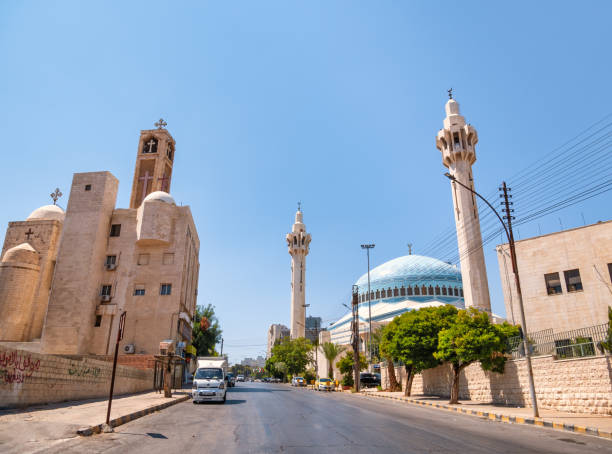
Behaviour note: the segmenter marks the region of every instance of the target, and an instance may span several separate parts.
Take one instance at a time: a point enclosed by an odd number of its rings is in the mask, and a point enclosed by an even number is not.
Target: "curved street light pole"
[[[501,223],[508,239],[515,282],[520,311],[521,323],[523,334],[522,338],[528,375],[529,387],[530,396],[534,415],[534,417],[539,417],[539,412],[535,390],[530,352],[528,344],[526,323],[521,289],[517,263],[514,239],[511,227],[510,212],[507,212],[508,220],[508,227],[502,218],[492,205],[482,196],[476,191],[460,182],[457,178],[447,172],[443,174],[453,182],[468,190],[484,201],[497,217]],[[507,203],[506,189],[506,185],[503,181],[504,195]]]
[[[372,334],[371,313],[370,290],[370,259],[369,261],[370,249],[375,248],[375,244],[365,244],[361,245],[361,249],[366,249],[367,253],[368,278],[368,300],[369,322],[368,332],[369,356],[369,364],[370,372],[372,372]]]

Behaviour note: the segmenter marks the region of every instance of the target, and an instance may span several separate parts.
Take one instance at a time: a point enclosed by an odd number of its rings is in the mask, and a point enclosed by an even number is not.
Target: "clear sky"
[[[284,237],[291,227],[298,199],[303,203],[304,221],[313,238],[307,262],[307,301],[310,315],[320,315],[327,323],[342,315],[353,284],[367,268],[360,243],[374,242],[373,266],[407,253],[406,243],[413,243],[415,253],[423,253],[436,235],[453,227],[452,201],[434,136],[442,125],[447,89],[452,86],[466,118],[480,133],[474,174],[477,189],[490,195],[501,181],[518,172],[611,112],[612,2],[480,2],[322,1],[297,2],[11,1],[0,2],[0,131],[2,135],[3,204],[0,226],[25,218],[35,208],[50,202],[49,193],[58,185],[66,194],[59,204],[65,206],[73,172],[108,170],[120,179],[118,207],[127,207],[139,132],[163,117],[177,142],[172,191],[177,202],[191,206],[201,241],[199,304],[215,304],[231,361],[264,353],[268,325],[290,322],[290,261]],[[520,238],[581,225],[611,218],[609,193],[520,227]],[[505,314],[493,242],[485,247],[494,313]],[[537,187],[528,196],[538,198]]]

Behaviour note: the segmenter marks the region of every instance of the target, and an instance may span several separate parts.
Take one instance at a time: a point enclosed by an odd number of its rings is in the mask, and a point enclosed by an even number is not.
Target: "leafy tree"
[[[286,338],[281,342],[273,347],[271,353],[271,361],[277,371],[276,363],[284,363],[286,367],[284,374],[288,373],[292,375],[296,375],[305,370],[307,365],[312,362],[312,345],[309,340],[304,338],[290,339]]]
[[[612,307],[608,306],[608,320],[609,318],[608,327],[608,332],[607,337],[605,341],[602,341],[598,344],[601,350],[604,351],[612,352]]]
[[[438,348],[438,338],[439,332],[451,326],[457,315],[457,309],[450,305],[435,307],[428,307],[413,311],[405,312],[394,320],[395,325],[392,339],[389,343],[388,348],[392,356],[404,362],[407,378],[405,390],[405,395],[410,396],[414,375],[440,364],[440,360],[433,356]]]
[[[338,355],[344,351],[344,347],[331,342],[326,342],[322,345],[323,353],[325,357],[329,363],[328,368],[328,377],[333,379],[333,363]]]
[[[440,331],[438,337],[438,348],[434,355],[436,359],[450,363],[452,367],[453,377],[450,393],[450,404],[457,404],[459,393],[459,380],[460,372],[471,363],[479,361],[483,370],[489,370],[503,374],[508,348],[508,337],[516,336],[519,332],[518,328],[507,323],[496,325],[491,323],[487,314],[474,308],[459,311],[454,322],[447,328]]]
[[[205,307],[200,305],[196,306],[196,312],[193,319],[192,338],[192,345],[197,349],[197,356],[217,356],[218,354],[215,350],[215,345],[221,341],[222,332],[212,304]]]
[[[281,378],[285,381],[286,381],[286,376],[288,368],[286,364],[281,361],[279,362],[274,363],[274,368],[276,372],[281,374]]]
[[[343,376],[342,384],[345,386],[353,386],[354,384],[353,372],[354,360],[353,351],[349,350],[344,357],[339,360],[336,365]],[[363,370],[367,367],[367,363],[365,358],[361,353],[359,356],[359,370]]]
[[[392,347],[392,342],[394,342],[395,331],[397,326],[396,321],[397,317],[385,326],[376,331],[378,332],[380,337],[379,348],[380,355],[385,359],[387,366],[387,374],[389,378],[389,391],[401,391],[401,385],[396,379],[394,360],[398,358],[393,357],[392,352],[394,351]]]

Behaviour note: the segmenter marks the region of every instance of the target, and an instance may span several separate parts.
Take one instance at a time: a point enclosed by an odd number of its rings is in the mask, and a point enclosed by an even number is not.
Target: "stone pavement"
[[[574,432],[590,434],[605,438],[612,439],[612,415],[601,415],[572,413],[553,410],[540,409],[540,418],[533,418],[532,408],[506,406],[467,400],[460,400],[458,405],[448,405],[448,398],[441,398],[433,396],[414,395],[410,397],[405,397],[402,392],[380,392],[375,389],[368,389],[361,392],[360,396],[365,396],[403,401],[413,404],[439,408],[449,411],[456,411],[508,423],[529,424]]]
[[[21,448],[14,452],[36,452],[36,445],[47,446],[55,440],[60,441],[77,436],[77,431],[84,429],[90,429],[92,434],[98,431],[94,428],[105,422],[108,403],[107,399],[90,399],[92,400],[76,401],[45,405],[32,406],[25,409],[10,409],[0,411],[0,452],[9,452],[17,447]],[[174,391],[172,398],[164,398],[163,393],[149,392],[114,397],[111,409],[111,420],[115,420],[113,426],[117,426],[135,418],[169,405],[180,402],[189,398],[188,390]],[[85,431],[84,435],[91,434]]]

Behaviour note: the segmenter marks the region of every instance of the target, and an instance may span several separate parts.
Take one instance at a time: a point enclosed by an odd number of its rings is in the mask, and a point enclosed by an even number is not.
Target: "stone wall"
[[[532,357],[532,365],[539,408],[579,413],[604,414],[612,415],[612,356],[601,356],[563,360],[553,360],[552,356]],[[460,377],[460,399],[466,399],[515,406],[530,406],[529,390],[525,359],[507,361],[504,374],[483,371],[479,364],[472,364],[463,370]],[[420,394],[449,397],[452,373],[449,365],[444,365],[425,371],[414,378],[412,395]],[[396,375],[404,387],[406,382],[404,368],[397,367]],[[383,386],[388,385],[385,367],[381,367]]]
[[[84,356],[73,357],[42,354],[15,349],[0,345],[0,408],[19,407],[37,404],[102,397],[108,396],[113,363]],[[153,386],[153,371],[118,365],[116,375],[114,391],[115,395],[151,390]]]

